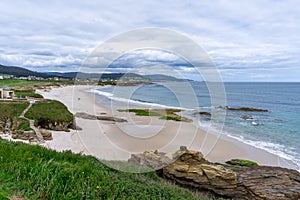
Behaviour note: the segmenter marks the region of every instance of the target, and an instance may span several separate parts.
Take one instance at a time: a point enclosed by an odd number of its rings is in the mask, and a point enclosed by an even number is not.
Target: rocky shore
[[[234,199],[243,199],[248,200],[252,199],[263,200],[272,200],[276,199],[280,200],[291,199],[295,200],[300,198],[300,174],[298,171],[279,167],[259,166],[255,164],[251,164],[244,166],[239,165],[239,162],[231,162],[231,164],[217,164],[207,161],[200,152],[189,150],[183,148],[173,154],[167,154],[155,151],[147,151],[142,154],[134,154],[128,161],[130,163],[155,169],[160,176],[179,185],[190,189],[196,192],[202,192],[212,197],[220,197]]]

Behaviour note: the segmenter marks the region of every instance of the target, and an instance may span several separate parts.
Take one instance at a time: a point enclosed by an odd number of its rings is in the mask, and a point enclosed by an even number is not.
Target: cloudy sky
[[[114,36],[135,29],[149,27],[165,28],[176,31],[192,39],[204,49],[216,65],[224,81],[300,81],[300,1],[260,0],[237,1],[233,0],[203,0],[199,1],[177,0],[148,0],[141,1],[125,0],[119,1],[89,0],[85,1],[79,0],[51,0],[47,1],[37,0],[28,1],[24,0],[1,0],[0,5],[0,64],[24,67],[36,71],[78,71],[83,62],[97,46]],[[157,66],[168,65],[182,71],[186,74],[194,74],[193,70],[187,69],[179,57],[168,53],[150,49],[143,51],[130,52],[121,59],[123,65],[137,65],[144,62],[150,65]]]

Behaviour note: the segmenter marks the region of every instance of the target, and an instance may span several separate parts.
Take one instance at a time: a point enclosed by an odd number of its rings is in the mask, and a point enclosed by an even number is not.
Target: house
[[[0,88],[0,99],[12,99],[14,96],[14,91],[13,91],[6,89]]]

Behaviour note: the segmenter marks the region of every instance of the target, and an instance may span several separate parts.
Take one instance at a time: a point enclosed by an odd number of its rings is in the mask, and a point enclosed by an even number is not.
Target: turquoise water
[[[252,107],[270,110],[267,112],[253,112],[227,111],[223,132],[244,142],[276,154],[284,158],[291,160],[300,167],[300,83],[225,83],[226,99],[226,105],[230,107]],[[116,107],[126,106],[129,102],[125,99],[131,99],[129,106],[153,107],[162,106],[181,107],[194,110],[211,111],[211,98],[205,83],[192,81],[187,83],[193,88],[194,94],[184,88],[182,82],[172,82],[160,84],[154,84],[138,86],[118,87],[109,87],[98,89],[98,94],[106,98],[99,98],[100,103],[108,107],[112,105]],[[204,116],[194,115],[191,110],[191,116],[197,118],[202,126],[209,124],[209,118]],[[245,120],[241,118],[244,114],[252,118],[251,120]],[[190,103],[192,96],[196,96],[197,102]],[[171,89],[176,87],[176,91]],[[256,126],[252,125],[255,121]]]

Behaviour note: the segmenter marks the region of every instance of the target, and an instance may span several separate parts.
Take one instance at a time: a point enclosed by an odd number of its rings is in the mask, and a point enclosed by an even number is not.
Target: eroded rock
[[[43,137],[44,140],[52,140],[53,138],[52,137],[52,133],[49,131],[44,129],[40,129],[40,132]]]
[[[192,189],[198,192],[209,192],[211,196],[222,197],[233,199],[243,199],[247,200],[258,199],[258,200],[263,199],[271,200],[276,199],[282,200],[289,199],[300,199],[300,173],[294,170],[277,167],[258,166],[252,165],[248,166],[232,165],[217,165],[207,161],[200,152],[188,150],[183,148],[173,154],[168,154],[155,151],[147,151],[142,154],[133,154],[129,160],[130,164],[131,163],[156,169],[159,175],[184,187]],[[242,163],[240,159],[238,163]]]
[[[87,113],[81,112],[79,112],[75,114],[75,117],[86,119],[93,120],[102,120],[106,121],[121,122],[126,122],[128,121],[124,119],[111,116],[102,116],[92,115]]]

